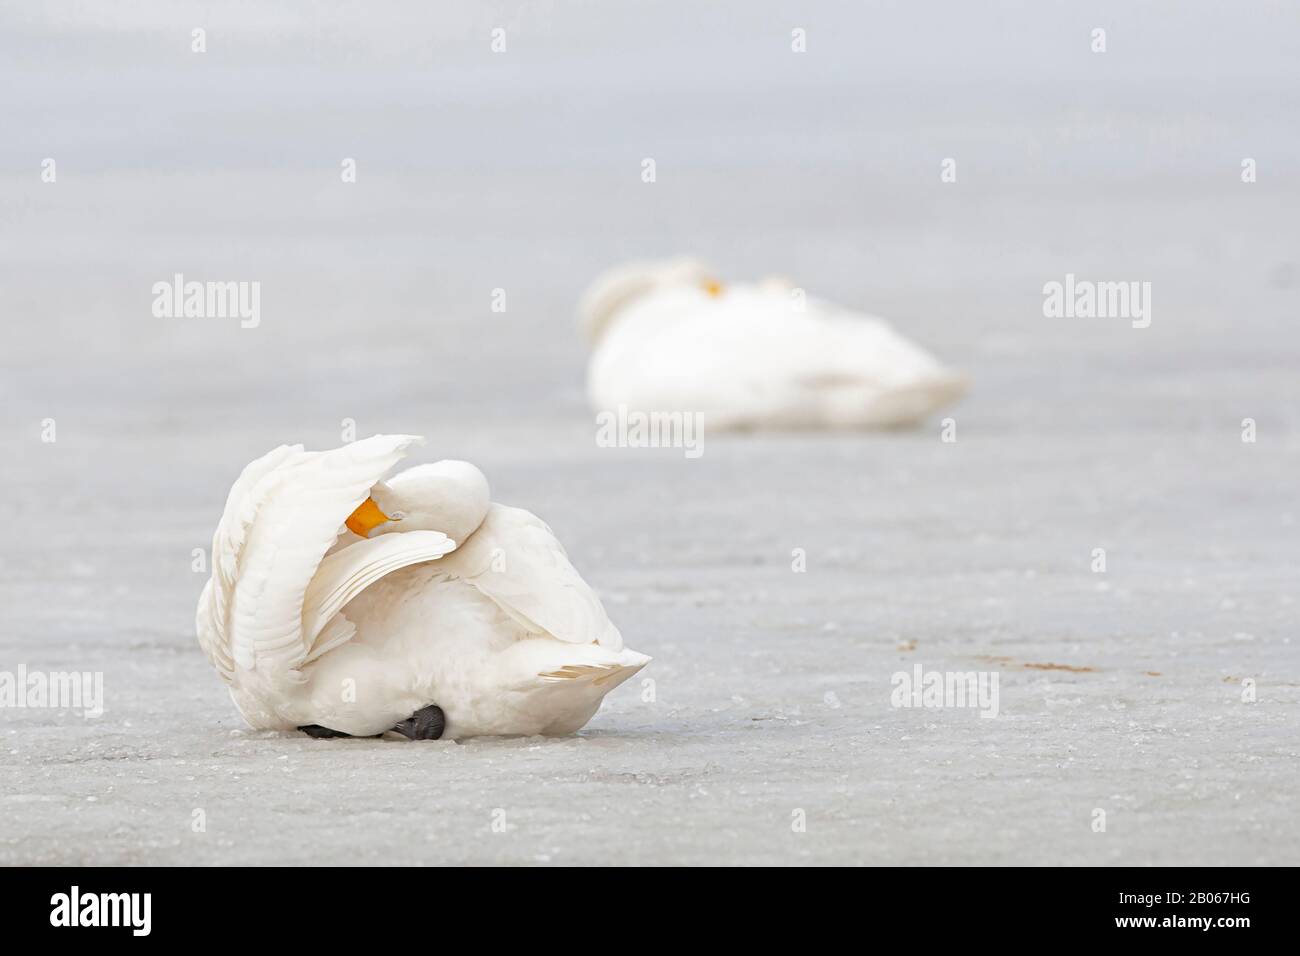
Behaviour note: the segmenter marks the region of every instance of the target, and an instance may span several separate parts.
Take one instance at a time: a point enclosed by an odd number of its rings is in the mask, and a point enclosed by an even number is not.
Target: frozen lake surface
[[[1155,15],[1110,11],[1123,39],[1100,64],[1086,53],[1088,23],[1025,19],[928,24],[920,12],[840,27],[828,7],[812,14],[806,66],[791,63],[785,12],[764,3],[718,27],[609,22],[605,12],[506,21],[518,41],[497,73],[478,23],[437,42],[485,52],[445,62],[395,40],[409,23],[277,24],[278,43],[213,22],[208,59],[196,66],[186,47],[190,21],[87,26],[15,23],[4,78],[27,78],[4,126],[23,137],[4,146],[1,278],[7,302],[0,386],[6,533],[0,536],[0,670],[103,672],[105,713],[96,720],[52,709],[0,709],[0,864],[836,863],[1277,864],[1300,862],[1300,527],[1300,361],[1297,143],[1295,13],[1280,7],[1256,24],[1201,17],[1160,33]],[[193,608],[205,576],[190,570],[243,463],[286,440],[335,447],[345,418],[362,434],[402,431],[428,435],[427,458],[467,457],[486,471],[496,500],[531,509],[551,524],[634,648],[655,657],[575,738],[450,742],[328,741],[247,731],[193,638]],[[628,256],[682,253],[713,260],[725,278],[784,272],[814,293],[883,314],[974,380],[946,443],[937,420],[905,433],[705,436],[703,452],[596,448],[572,308],[595,272]],[[262,282],[262,324],[153,318],[151,285],[174,275]],[[1152,282],[1152,322],[1043,318],[1042,285],[1065,276]],[[1000,713],[891,706],[892,674],[925,670],[998,673]],[[652,83],[654,54],[671,49],[679,70]],[[58,158],[58,183],[41,183],[37,156]],[[940,184],[939,162],[957,156],[959,182]],[[1239,181],[1243,156],[1259,158],[1259,182]],[[358,183],[339,182],[345,156],[358,157]],[[640,182],[642,157],[658,159],[658,182]],[[933,57],[911,69],[894,46]],[[490,311],[493,288],[507,290],[507,312]],[[1199,70],[1213,42],[1216,72]]]

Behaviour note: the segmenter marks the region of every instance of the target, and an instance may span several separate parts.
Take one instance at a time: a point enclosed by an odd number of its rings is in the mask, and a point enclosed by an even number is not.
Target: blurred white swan
[[[301,446],[281,446],[248,465],[234,484],[213,541],[213,570],[197,609],[198,640],[251,727],[284,730],[299,728],[315,736],[377,735],[392,730],[413,738],[571,733],[594,715],[605,694],[645,665],[650,658],[624,648],[621,636],[548,527],[527,511],[491,503],[484,474],[467,462],[447,461],[412,468],[382,480],[418,437],[378,435],[328,452],[305,452]]]
[[[772,277],[755,284],[723,285],[701,262],[685,260],[632,263],[605,273],[589,287],[580,305],[580,321],[593,347],[588,370],[588,396],[596,410],[680,411],[700,413],[707,428],[795,427],[891,427],[913,424],[964,395],[967,379],[894,331],[885,321],[804,295],[787,280]]]

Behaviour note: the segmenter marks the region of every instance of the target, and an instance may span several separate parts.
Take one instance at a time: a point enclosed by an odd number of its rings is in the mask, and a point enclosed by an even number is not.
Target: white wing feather
[[[248,531],[256,517],[257,499],[251,492],[260,480],[287,460],[304,453],[301,445],[278,447],[247,465],[233,484],[228,496],[223,515],[214,534],[211,553],[212,574],[200,597],[196,620],[199,642],[212,664],[228,682],[234,668],[227,637],[229,607],[239,570],[239,559]]]
[[[422,530],[388,534],[356,543],[329,556],[321,562],[305,594],[302,618],[303,639],[309,650],[307,660],[314,659],[348,638],[328,638],[324,643],[330,646],[317,646],[318,638],[335,615],[364,589],[387,574],[409,565],[439,558],[455,549],[456,543],[441,532]]]
[[[365,500],[374,484],[384,476],[419,437],[378,435],[328,452],[305,453],[300,446],[281,446],[247,466],[233,486],[213,540],[213,574],[200,599],[197,615],[199,642],[224,680],[231,683],[236,669],[255,670],[267,679],[293,679],[293,672],[304,663],[311,647],[303,632],[304,601],[308,587],[348,515]]]
[[[622,637],[607,615],[598,598],[569,561],[564,550],[549,527],[530,512],[493,503],[482,524],[461,548],[442,560],[439,567],[473,585],[528,631],[576,644],[596,643],[615,652],[623,648]]]

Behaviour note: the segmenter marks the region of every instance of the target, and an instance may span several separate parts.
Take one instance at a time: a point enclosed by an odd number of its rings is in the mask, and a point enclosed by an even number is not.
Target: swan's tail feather
[[[650,657],[625,648],[615,652],[595,644],[580,645],[568,644],[548,638],[522,640],[505,652],[503,663],[515,677],[509,682],[514,688],[525,692],[550,688],[551,692],[566,693],[565,688],[572,690],[587,688],[602,696],[633,675],[651,661]]]
[[[961,374],[944,370],[905,384],[882,388],[873,384],[826,388],[818,391],[815,398],[819,416],[832,424],[879,427],[901,427],[916,424],[957,401],[968,391],[968,380]]]
[[[608,664],[579,664],[565,665],[556,670],[538,673],[538,677],[545,681],[588,681],[594,685],[601,685],[618,676],[620,683],[645,665],[641,664],[633,666],[614,663]]]

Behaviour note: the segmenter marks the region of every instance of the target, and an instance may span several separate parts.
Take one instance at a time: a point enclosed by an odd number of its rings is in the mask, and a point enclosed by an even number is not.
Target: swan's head
[[[695,259],[681,258],[671,260],[631,262],[607,271],[595,279],[584,293],[579,306],[580,326],[591,344],[597,343],[613,321],[619,311],[638,298],[663,287],[677,285],[692,285],[703,289],[713,296],[720,294],[722,287],[705,264]]]
[[[347,518],[346,525],[355,534],[366,538],[388,533],[419,530],[440,531],[460,545],[478,528],[486,515],[490,502],[490,491],[486,478],[477,467],[465,461],[446,460],[411,468],[373,486],[370,496]]]

